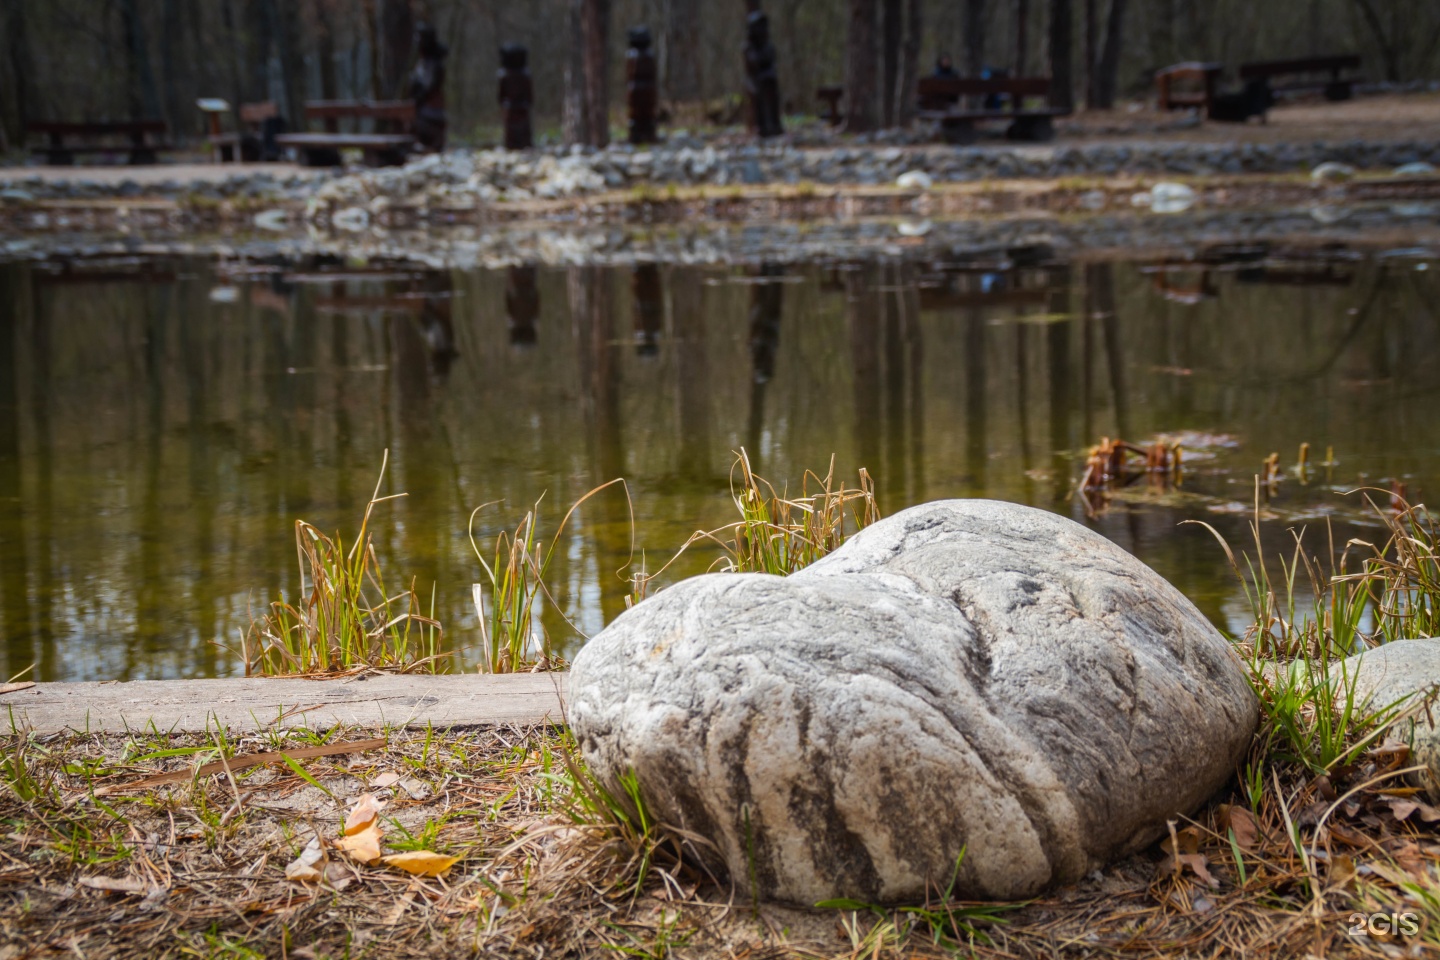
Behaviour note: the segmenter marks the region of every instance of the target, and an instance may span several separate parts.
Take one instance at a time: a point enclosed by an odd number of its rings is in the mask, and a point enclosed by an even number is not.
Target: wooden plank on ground
[[[304,726],[320,730],[340,725],[377,729],[389,726],[458,728],[561,720],[565,673],[514,674],[403,675],[374,673],[341,679],[228,679],[165,681],[40,683],[28,688],[0,694],[0,713],[42,734],[68,730],[117,733],[153,727],[161,731],[201,732],[218,721],[231,730],[251,732],[279,726]]]

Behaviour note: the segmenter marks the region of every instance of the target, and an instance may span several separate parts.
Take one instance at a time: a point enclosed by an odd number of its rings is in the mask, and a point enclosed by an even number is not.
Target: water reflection
[[[407,492],[377,515],[378,550],[392,577],[415,576],[457,643],[476,642],[468,518],[484,502],[473,531],[483,542],[539,500],[543,525],[553,532],[568,505],[614,476],[629,481],[585,501],[562,533],[552,569],[558,607],[543,612],[552,633],[592,632],[623,610],[635,570],[658,567],[692,530],[732,519],[726,492],[731,451],[744,445],[761,474],[796,485],[804,468],[869,469],[887,512],[936,496],[988,496],[1036,504],[1083,519],[1159,568],[1219,623],[1239,623],[1239,597],[1207,535],[1177,521],[1199,515],[1242,540],[1252,473],[1272,450],[1289,460],[1302,440],[1340,459],[1329,482],[1285,483],[1273,504],[1277,545],[1290,525],[1336,512],[1341,543],[1358,514],[1331,489],[1401,479],[1419,500],[1440,469],[1440,428],[1427,409],[1440,384],[1440,323],[1435,272],[1413,257],[1362,259],[1338,250],[1315,256],[1230,244],[1181,262],[1060,262],[1044,247],[994,251],[941,262],[897,261],[712,268],[661,265],[443,272],[402,263],[116,260],[0,266],[0,627],[6,677],[34,664],[41,679],[226,675],[237,668],[233,648],[252,610],[296,584],[291,526],[298,517],[352,535],[387,449],[392,463],[381,493]],[[1192,453],[1183,489],[1137,488],[1092,520],[1068,495],[1084,449],[1104,435],[1138,441],[1176,430],[1235,438]],[[693,574],[714,558],[699,551],[672,569]]]

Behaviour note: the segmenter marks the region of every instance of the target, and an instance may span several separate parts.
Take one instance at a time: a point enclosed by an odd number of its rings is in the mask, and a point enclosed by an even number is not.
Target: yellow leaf
[[[430,851],[414,851],[385,856],[382,861],[387,865],[411,874],[437,877],[445,873],[460,858],[444,856]]]
[[[372,820],[365,828],[354,834],[334,841],[334,846],[353,860],[363,864],[373,864],[381,858],[380,845],[382,835],[378,822]]]
[[[379,800],[372,794],[367,793],[359,797],[354,808],[347,817],[344,827],[343,834],[348,837],[359,833],[375,822],[384,804],[384,800]]]

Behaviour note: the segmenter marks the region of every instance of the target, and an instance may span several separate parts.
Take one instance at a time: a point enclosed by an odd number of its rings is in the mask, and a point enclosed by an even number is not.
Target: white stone
[[[1193,604],[1144,564],[1095,532],[1047,511],[993,501],[952,499],[910,508],[859,533],[833,554],[789,578],[716,573],[678,583],[621,615],[576,655],[570,686],[570,721],[588,763],[612,789],[632,770],[655,817],[710,839],[701,855],[748,894],[805,905],[834,896],[881,902],[917,900],[945,886],[963,849],[957,892],[961,897],[1024,898],[1144,847],[1166,833],[1166,820],[1192,812],[1227,781],[1251,741],[1259,710],[1239,657]]]
[[[919,170],[911,170],[903,173],[896,180],[897,187],[908,190],[918,190],[925,191],[930,189],[933,185],[933,178],[926,172]]]
[[[1411,765],[1425,765],[1425,769],[1411,779],[1423,788],[1431,802],[1440,802],[1440,731],[1437,727],[1440,711],[1436,701],[1440,696],[1440,638],[1422,638],[1392,642],[1347,659],[1335,683],[1353,683],[1356,697],[1372,711],[1394,711],[1391,733],[1397,738],[1409,744],[1412,750]]]
[[[1311,179],[1320,182],[1342,182],[1353,178],[1356,173],[1355,168],[1349,165],[1332,161],[1327,161],[1316,166],[1311,172]]]

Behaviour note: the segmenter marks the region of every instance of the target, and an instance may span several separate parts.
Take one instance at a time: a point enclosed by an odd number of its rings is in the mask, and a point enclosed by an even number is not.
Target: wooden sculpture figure
[[[439,41],[434,26],[421,22],[416,31],[417,61],[411,77],[410,91],[416,107],[414,129],[417,144],[426,151],[443,151],[445,147],[447,123],[444,86],[446,77],[445,59],[449,50]]]
[[[636,26],[629,29],[629,48],[626,59],[627,96],[629,111],[629,142],[636,145],[652,143],[658,139],[656,120],[658,101],[658,73],[656,59],[651,49],[652,37],[647,26]]]
[[[499,75],[499,101],[502,111],[504,131],[504,147],[509,150],[523,150],[533,147],[531,112],[533,93],[532,81],[527,67],[528,51],[522,44],[507,43],[500,48],[501,68]]]
[[[763,12],[756,10],[747,17],[747,43],[745,48],[746,90],[750,99],[756,132],[762,138],[778,136],[783,133],[775,49],[770,39],[768,17]]]

